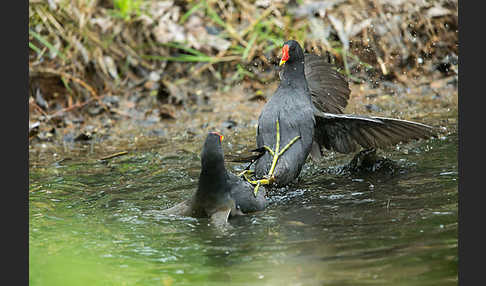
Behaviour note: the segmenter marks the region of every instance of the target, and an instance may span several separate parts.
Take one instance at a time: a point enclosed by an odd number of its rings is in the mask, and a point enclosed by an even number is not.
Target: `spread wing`
[[[316,125],[316,130],[314,139],[322,149],[322,147],[342,153],[349,153],[358,151],[359,147],[367,148],[381,148],[416,139],[426,139],[435,136],[434,129],[427,125],[410,121],[380,117],[370,117],[358,115],[354,115],[334,114],[315,111]]]
[[[327,62],[324,57],[312,54],[306,54],[304,66],[305,76],[312,96],[312,100],[317,109],[323,112],[341,114],[343,110],[346,106],[349,99],[350,90],[347,82],[341,74],[336,70],[334,65]]]

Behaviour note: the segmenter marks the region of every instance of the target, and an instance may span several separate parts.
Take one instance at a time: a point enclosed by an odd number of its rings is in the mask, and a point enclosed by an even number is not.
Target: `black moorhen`
[[[246,213],[264,210],[268,204],[265,195],[265,191],[259,193],[256,198],[253,193],[253,186],[248,182],[226,170],[224,163],[224,155],[222,145],[223,136],[216,132],[210,132],[207,136],[201,152],[201,170],[199,178],[198,187],[196,191],[191,199],[180,203],[164,211],[165,214],[171,214],[195,217],[208,217],[216,224],[226,223],[230,216],[241,215]]]
[[[275,93],[265,105],[259,117],[256,142],[258,153],[255,164],[255,174],[258,180],[251,180],[247,174],[243,174],[249,182],[256,185],[253,193],[257,194],[260,185],[273,184],[278,187],[287,185],[299,175],[308,155],[319,158],[322,151],[322,147],[342,153],[349,153],[357,151],[359,146],[368,149],[383,147],[420,138],[426,139],[434,135],[432,127],[422,124],[404,120],[380,117],[371,117],[359,115],[342,114],[342,110],[346,107],[350,92],[347,82],[324,58],[311,54],[305,55],[299,43],[293,40],[289,40],[283,44],[280,66],[284,67],[280,75],[281,81]]]

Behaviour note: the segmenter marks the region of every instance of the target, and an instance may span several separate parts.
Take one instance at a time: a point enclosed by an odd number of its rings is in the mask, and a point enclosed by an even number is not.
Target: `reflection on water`
[[[297,285],[440,285],[457,284],[457,209],[458,201],[457,134],[444,138],[415,143],[385,154],[399,164],[393,173],[388,172],[369,174],[336,174],[332,168],[349,160],[349,155],[317,163],[309,161],[296,185],[273,194],[269,208],[264,211],[231,220],[232,228],[223,233],[207,225],[209,220],[163,216],[160,211],[190,197],[196,188],[199,169],[198,151],[202,142],[193,142],[192,148],[173,150],[152,148],[105,162],[80,158],[63,163],[31,167],[29,175],[30,183],[29,275],[31,285],[228,285]],[[241,168],[239,164],[227,164],[235,170]],[[237,150],[239,145],[233,144],[230,150]]]

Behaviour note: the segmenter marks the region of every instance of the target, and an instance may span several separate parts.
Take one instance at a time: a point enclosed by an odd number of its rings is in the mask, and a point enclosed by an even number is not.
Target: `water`
[[[101,156],[80,154],[65,162],[31,162],[29,177],[29,285],[313,285],[458,285],[458,202],[457,133],[446,137],[401,146],[400,150],[387,150],[384,154],[399,165],[393,172],[380,172],[373,174],[336,174],[335,167],[350,160],[352,156],[336,156],[319,163],[309,162],[303,170],[302,179],[295,187],[273,194],[268,210],[231,220],[232,228],[223,233],[208,225],[207,219],[165,217],[160,211],[190,197],[196,188],[200,162],[198,157],[203,138],[196,139],[183,146],[170,141],[156,144],[104,162],[95,159]],[[225,152],[231,152],[252,141],[249,137],[230,140],[225,146]],[[238,171],[243,165],[227,163],[229,169]]]

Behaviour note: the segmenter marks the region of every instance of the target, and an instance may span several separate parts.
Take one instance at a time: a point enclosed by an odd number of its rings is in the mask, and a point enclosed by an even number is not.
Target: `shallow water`
[[[382,153],[399,165],[390,172],[385,171],[372,174],[336,174],[336,168],[350,160],[351,156],[330,155],[328,159],[318,163],[309,161],[302,172],[300,181],[292,187],[273,193],[268,210],[230,220],[231,228],[221,232],[208,225],[208,220],[163,216],[160,211],[190,197],[196,187],[200,164],[199,153],[204,137],[180,144],[168,141],[152,142],[128,154],[105,161],[95,160],[102,156],[87,152],[72,152],[72,159],[64,162],[31,162],[29,177],[29,285],[228,285],[299,285],[456,285],[458,276],[458,194],[457,133],[442,138],[408,144]],[[252,143],[251,131],[225,142],[225,152],[230,153]],[[235,172],[245,165],[227,163],[227,167]]]

